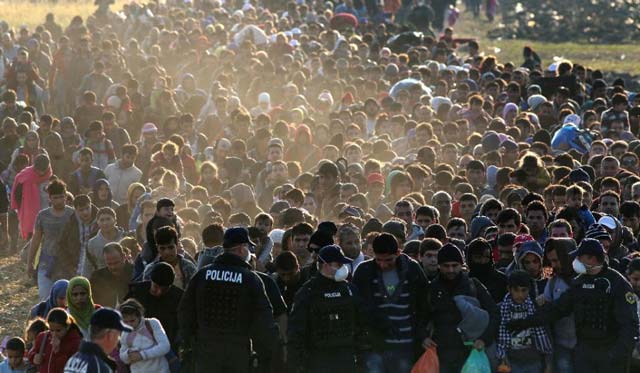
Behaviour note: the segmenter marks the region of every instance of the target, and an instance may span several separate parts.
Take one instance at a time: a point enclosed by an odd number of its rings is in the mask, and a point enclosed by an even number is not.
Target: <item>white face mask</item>
[[[577,274],[585,274],[587,271],[587,269],[585,265],[577,258],[576,257],[572,263],[572,266],[574,270]]]
[[[349,274],[349,267],[345,264],[344,264],[335,272],[334,276],[334,280],[337,282],[341,282],[346,280]]]
[[[245,262],[250,263],[252,256],[251,251],[247,249],[247,254],[245,258],[244,257]]]

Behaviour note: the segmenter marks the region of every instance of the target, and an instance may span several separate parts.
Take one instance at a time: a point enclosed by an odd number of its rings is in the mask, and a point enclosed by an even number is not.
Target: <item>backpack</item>
[[[169,366],[170,373],[180,373],[181,367],[180,361],[177,355],[174,351],[170,349],[168,353],[164,356],[166,359]],[[154,344],[157,344],[157,341],[154,335],[153,330],[148,319],[144,319],[145,327],[150,334],[153,340]]]

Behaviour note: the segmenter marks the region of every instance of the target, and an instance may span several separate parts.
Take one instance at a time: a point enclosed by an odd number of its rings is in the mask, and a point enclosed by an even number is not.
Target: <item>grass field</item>
[[[483,20],[473,20],[468,13],[463,12],[456,26],[456,32],[458,36],[471,37],[477,38],[486,54],[494,54],[503,62],[512,61],[518,65],[522,59],[521,54],[523,45],[529,45],[535,49],[543,59],[544,64],[551,63],[554,56],[566,58],[601,70],[629,73],[633,75],[640,75],[640,65],[636,62],[640,60],[640,45],[636,44],[620,45],[596,45],[572,43],[563,43],[559,44],[525,40],[492,40],[487,37],[487,32],[494,26]],[[84,18],[93,13],[96,8],[92,0],[81,0],[77,1],[61,0],[55,3],[12,0],[0,0],[0,19],[7,21],[12,27],[17,28],[24,24],[32,29],[43,22],[46,14],[50,12],[54,13],[59,23],[65,28],[73,16],[79,15]],[[118,0],[110,9],[114,10],[120,10],[127,0]]]
[[[634,75],[640,74],[640,44],[624,44],[602,45],[571,43],[549,43],[526,40],[504,40],[488,39],[487,32],[495,26],[485,21],[472,19],[470,13],[462,13],[455,28],[455,32],[458,37],[473,37],[477,39],[485,53],[496,55],[501,62],[511,61],[519,65],[522,61],[522,47],[528,45],[538,52],[545,65],[552,63],[554,56],[565,58],[593,68],[607,71],[622,72]]]
[[[55,2],[42,1],[34,2],[27,0],[0,0],[0,20],[5,20],[12,28],[18,28],[23,25],[28,26],[30,30],[43,23],[47,13],[52,13],[56,16],[56,21],[64,27],[66,27],[74,16],[79,15],[86,20],[87,16],[91,15],[96,9],[93,0],[80,0],[76,1],[62,0]],[[130,2],[123,0],[116,0],[115,4],[111,6],[111,10],[120,10],[123,4]]]

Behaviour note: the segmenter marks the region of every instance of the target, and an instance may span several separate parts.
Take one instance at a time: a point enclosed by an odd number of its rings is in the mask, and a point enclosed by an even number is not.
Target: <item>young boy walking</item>
[[[505,297],[500,308],[501,316],[501,322],[499,328],[497,355],[502,364],[510,366],[512,372],[527,373],[542,373],[545,367],[551,367],[552,345],[547,332],[544,327],[532,327],[516,332],[511,331],[506,327],[510,321],[524,319],[534,314],[536,310],[535,306],[529,295],[532,284],[528,272],[518,270],[511,273],[508,279],[508,293]]]

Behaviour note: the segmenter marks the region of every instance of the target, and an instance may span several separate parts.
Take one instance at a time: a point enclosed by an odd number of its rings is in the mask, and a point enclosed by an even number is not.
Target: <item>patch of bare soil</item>
[[[30,310],[38,302],[38,297],[37,286],[28,280],[25,271],[25,267],[17,253],[12,255],[0,257],[0,340],[6,336],[23,336],[27,318]]]

